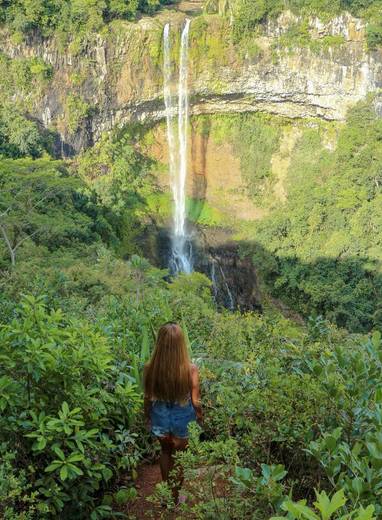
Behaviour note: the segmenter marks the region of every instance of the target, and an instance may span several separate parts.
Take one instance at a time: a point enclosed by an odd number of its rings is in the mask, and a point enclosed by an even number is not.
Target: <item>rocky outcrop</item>
[[[195,271],[205,274],[211,281],[211,289],[214,299],[218,306],[227,308],[231,310],[239,310],[243,312],[254,310],[261,312],[262,308],[261,302],[262,296],[255,267],[249,254],[239,250],[241,245],[232,238],[232,231],[224,228],[198,229],[194,228],[192,235],[193,266]],[[147,236],[141,238],[141,246],[145,254],[153,263],[163,268],[167,268],[169,263],[171,245],[169,231],[165,228],[157,228],[152,235],[156,241],[151,244]]]
[[[365,27],[362,21],[345,14],[324,25],[317,19],[311,20],[309,29],[312,40],[327,42],[324,46],[289,49],[280,46],[280,37],[299,19],[285,12],[278,20],[269,23],[255,42],[256,51],[250,53],[237,49],[225,41],[227,28],[214,16],[209,21],[198,17],[193,20],[191,34],[190,70],[191,112],[195,114],[258,111],[264,111],[292,118],[322,118],[326,120],[344,120],[348,107],[382,86],[382,50],[367,52],[365,42]],[[45,126],[54,128],[60,135],[68,153],[73,153],[97,140],[104,131],[131,121],[157,121],[164,117],[161,69],[161,38],[163,25],[170,17],[174,28],[182,23],[185,14],[165,10],[155,18],[144,18],[136,23],[121,22],[110,26],[107,35],[94,37],[93,42],[74,52],[60,52],[55,41],[32,40],[23,44],[13,44],[4,32],[1,38],[2,51],[10,57],[40,57],[53,66],[54,76],[49,86],[31,109],[32,115]],[[76,129],[69,130],[66,102],[68,95],[76,96],[88,104],[89,109]],[[327,39],[334,36],[342,37],[332,42]],[[381,104],[376,103],[376,109],[381,111]]]

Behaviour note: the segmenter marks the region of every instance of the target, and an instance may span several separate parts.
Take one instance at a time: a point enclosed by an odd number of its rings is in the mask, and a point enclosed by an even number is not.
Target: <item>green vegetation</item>
[[[188,483],[185,491],[190,499],[176,509],[166,484],[159,484],[150,500],[168,508],[160,510],[181,519],[242,519],[375,520],[382,517],[382,380],[382,237],[382,120],[375,114],[375,98],[371,96],[350,110],[344,125],[296,121],[299,132],[283,179],[277,178],[273,160],[292,122],[262,114],[198,117],[192,128],[219,144],[228,141],[237,152],[249,197],[265,209],[263,219],[246,225],[240,236],[241,256],[253,259],[262,290],[263,313],[229,311],[216,307],[210,280],[198,272],[170,279],[168,271],[154,266],[144,256],[144,250],[158,256],[157,242],[163,222],[170,217],[170,196],[155,183],[164,166],[149,156],[154,134],[148,126],[136,124],[104,134],[97,144],[67,162],[51,158],[52,138],[27,114],[47,89],[53,70],[41,59],[10,58],[0,54],[0,319],[0,517],[9,520],[118,518],[127,513],[138,494],[135,483],[140,462],[156,459],[158,448],[145,430],[142,409],[142,370],[152,348],[155,333],[163,322],[176,319],[186,329],[192,356],[200,369],[205,420],[202,439],[197,424],[192,429],[189,450],[178,456]],[[133,19],[141,12],[152,13],[162,1],[17,0],[0,2],[0,14],[16,41],[35,35],[56,37],[78,49],[93,32],[101,30],[111,19]],[[191,36],[195,41],[200,28],[200,45],[193,49],[192,60],[228,64],[232,38],[245,61],[260,53],[254,38],[262,21],[278,13],[286,2],[253,0],[209,2],[208,10],[219,10],[223,17],[196,17]],[[289,1],[291,9],[330,16],[346,8],[367,18],[369,48],[381,44],[380,21],[375,17],[381,2]],[[75,135],[95,109],[79,91],[92,65],[88,61],[69,78],[74,88],[63,101],[67,131]],[[188,219],[204,226],[228,226],[227,217],[204,200],[187,198]],[[316,50],[343,43],[338,37],[323,38],[317,48],[303,20],[279,38],[285,49],[298,44]],[[159,30],[144,42],[152,60],[158,63],[161,54]],[[280,314],[280,300],[299,313],[296,322]],[[287,195],[285,202],[275,191],[281,181]],[[130,53],[138,61],[137,48]]]
[[[78,254],[103,236],[112,241],[113,233],[110,225],[96,205],[94,197],[86,194],[85,186],[77,179],[70,176],[62,163],[46,158],[37,160],[25,159],[15,161],[3,159],[0,163],[0,228],[3,247],[0,254],[0,264],[4,269],[9,262],[14,266],[19,256],[23,267],[32,269],[33,261],[40,262],[44,256],[50,253],[58,254],[63,249],[71,249]]]
[[[118,366],[110,346],[101,332],[88,324],[72,318],[68,320],[60,311],[48,312],[40,299],[25,298],[17,318],[1,328],[2,360],[1,439],[6,456],[13,458],[14,468],[5,465],[4,470],[19,479],[18,466],[26,455],[29,465],[21,474],[27,474],[34,491],[24,499],[26,490],[16,487],[13,492],[4,496],[0,507],[5,518],[24,518],[17,513],[21,504],[26,501],[28,518],[41,518],[65,511],[65,517],[76,516],[92,508],[94,494],[109,481],[115,471],[131,468],[137,456],[133,437],[127,429],[140,405],[140,397],[120,357]],[[93,518],[102,518],[102,510],[108,511],[107,507],[101,505],[92,510]],[[13,446],[18,446],[18,453],[12,452]]]
[[[193,68],[197,71],[201,70],[204,64],[208,63],[210,67],[216,67],[229,64],[230,34],[229,29],[223,19],[217,18],[208,18],[201,16],[194,19],[191,25],[189,57],[193,64]]]
[[[304,28],[308,17],[314,15],[326,21],[344,11],[348,11],[355,16],[362,17],[368,22],[367,35],[367,40],[370,50],[382,44],[382,25],[380,13],[382,8],[382,0],[286,0],[205,0],[205,12],[217,12],[223,16],[229,18],[232,26],[232,34],[234,42],[244,45],[252,40],[253,34],[257,32],[261,23],[280,14],[284,9],[289,9],[296,14],[303,16],[302,24],[297,27],[298,37],[293,45],[303,45],[307,43],[311,44],[311,39]],[[326,40],[324,46],[338,42]],[[317,47],[317,43],[312,42],[313,48]],[[296,34],[296,27],[291,31]]]
[[[65,100],[65,106],[64,108],[65,116],[64,116],[67,122],[67,127],[70,133],[72,134],[76,133],[79,128],[81,128],[86,120],[91,114],[92,111],[90,105],[83,99],[79,96],[69,94]]]
[[[0,161],[0,258],[2,274],[0,281],[0,498],[0,515],[9,520],[52,518],[105,518],[114,516],[136,498],[134,480],[140,460],[155,457],[156,448],[144,430],[141,408],[141,370],[152,345],[152,332],[169,319],[179,320],[187,329],[193,356],[201,368],[205,422],[203,443],[195,426],[189,451],[179,458],[189,482],[190,500],[178,510],[179,517],[258,518],[282,517],[286,512],[297,518],[344,518],[372,519],[381,514],[380,440],[381,336],[376,332],[371,336],[352,335],[320,317],[307,319],[306,325],[296,325],[269,306],[262,315],[218,310],[212,298],[209,279],[198,273],[168,282],[166,273],[135,254],[140,250],[138,235],[148,228],[155,204],[168,211],[168,198],[156,189],[151,175],[158,166],[147,154],[153,135],[141,125],[111,132],[69,166],[46,156],[33,160],[34,148]],[[372,100],[355,107],[340,134],[335,152],[323,149],[318,129],[305,129],[294,153],[287,178],[289,198],[284,208],[276,209],[256,228],[256,259],[266,282],[273,279],[276,292],[306,312],[322,310],[335,321],[345,308],[348,327],[368,330],[371,325],[362,314],[377,276],[353,269],[350,297],[338,281],[345,271],[330,266],[329,249],[325,250],[329,268],[316,277],[313,246],[352,248],[350,262],[362,243],[370,262],[376,256],[378,229],[359,232],[358,244],[354,237],[358,211],[367,216],[379,190],[378,164],[380,121],[374,116]],[[243,168],[254,162],[259,170],[269,172],[269,164],[280,137],[282,123],[259,114],[209,121],[202,117],[199,129],[217,140],[242,138]],[[334,291],[338,313],[331,314],[291,286],[293,273],[305,267],[303,279],[320,296],[328,288]],[[199,220],[220,219],[209,206],[189,199],[189,214]],[[157,502],[169,496],[166,486],[160,484],[151,500]],[[282,234],[274,234],[275,223],[295,218]],[[329,231],[337,237],[342,225],[352,240],[328,239]],[[253,187],[269,182],[269,173],[252,179]],[[214,482],[224,486],[224,495],[208,492]],[[280,250],[295,247],[294,265]],[[310,243],[303,231],[315,222]],[[8,143],[12,126],[2,127]],[[281,276],[288,280],[281,290]],[[251,158],[245,163],[244,148]]]
[[[222,226],[227,222],[227,218],[222,212],[217,209],[213,207],[205,200],[201,199],[197,199],[187,198],[186,202],[186,206],[187,216],[189,220],[200,225],[205,226]]]
[[[312,38],[312,37],[309,31],[309,25],[307,19],[290,26],[285,33],[280,36],[274,46],[276,48],[286,49],[290,51],[296,48],[309,48],[314,52],[319,53],[320,51],[339,46],[345,42],[344,36],[338,35],[327,35],[321,38]]]
[[[139,13],[146,13],[151,14],[162,5],[170,2],[166,0],[55,0],[18,0],[13,2],[3,1],[0,6],[0,20],[8,26],[16,38],[23,38],[28,35],[36,32],[44,36],[58,35],[62,39],[67,40],[73,35],[92,33],[100,30],[108,22],[113,19],[135,19]]]
[[[249,194],[259,205],[268,205],[269,197],[274,195],[272,190],[275,180],[272,174],[271,162],[272,156],[279,148],[282,126],[288,123],[279,118],[260,112],[259,113],[239,114],[219,116],[205,116],[205,123],[203,128],[203,121],[201,117],[201,131],[207,132],[217,144],[229,141],[240,160],[241,171],[246,182],[246,187]]]
[[[341,326],[353,331],[367,331],[374,327],[381,327],[382,308],[381,303],[382,288],[381,267],[382,257],[381,182],[381,119],[376,115],[374,95],[349,111],[346,125],[329,124],[315,121],[293,123],[297,128],[297,142],[288,150],[282,149],[288,160],[281,165],[285,172],[278,172],[273,158],[280,153],[280,140],[292,123],[277,117],[261,114],[245,114],[198,117],[193,126],[210,137],[216,144],[230,142],[239,159],[248,194],[258,206],[262,206],[268,213],[261,220],[243,227],[237,238],[244,255],[251,254],[266,292],[281,300],[304,316],[322,315]],[[224,222],[217,219],[208,211],[204,216],[210,224],[224,226]],[[278,189],[280,181],[286,194],[286,202],[281,198]],[[200,212],[203,203],[193,205],[194,212]]]
[[[19,112],[13,108],[4,105],[0,113],[0,154],[5,157],[18,158],[28,156],[36,158],[41,156],[47,144],[46,140],[40,132],[37,124],[27,119]]]
[[[320,487],[322,500],[336,490],[345,495],[334,518],[367,508],[380,512],[380,487],[378,426],[380,386],[372,376],[380,372],[380,337],[377,333],[370,339],[353,337],[338,331],[323,320],[311,320],[306,328],[297,326],[271,311],[264,315],[217,312],[211,298],[208,280],[199,274],[179,277],[172,285],[163,281],[163,273],[151,267],[146,261],[133,256],[129,262],[122,262],[105,250],[93,267],[81,268],[77,261],[65,269],[58,269],[60,280],[49,298],[24,297],[19,307],[9,301],[0,331],[2,348],[1,371],[1,430],[2,462],[0,466],[2,502],[0,511],[7,518],[42,518],[57,514],[63,517],[96,518],[111,516],[124,496],[129,500],[135,496],[133,480],[136,466],[142,456],[152,456],[154,447],[143,431],[140,390],[140,369],[148,354],[146,347],[151,331],[171,317],[187,324],[193,355],[201,367],[207,442],[200,443],[197,431],[193,435],[190,450],[182,456],[191,500],[182,507],[180,519],[196,513],[201,519],[213,514],[223,518],[249,518],[255,511],[259,519],[281,514],[291,506],[290,492],[296,501],[304,497],[313,502],[312,487]],[[218,480],[225,482],[224,497],[206,492]],[[31,285],[34,292],[42,290],[36,274]],[[152,500],[162,499],[166,489],[160,486]],[[194,478],[200,466],[208,469],[202,478]],[[59,302],[67,308],[65,312],[54,310]],[[120,488],[119,477],[124,475],[125,487]]]
[[[347,123],[339,133],[337,147],[333,152],[321,145],[325,130],[311,128],[304,131],[293,152],[286,183],[288,197],[286,203],[273,208],[270,214],[247,234],[248,238],[254,237],[256,243],[254,256],[267,286],[275,296],[282,298],[304,315],[315,313],[324,315],[339,325],[354,330],[368,330],[374,326],[381,327],[381,231],[381,149],[380,144],[382,128],[381,119],[375,114],[373,99],[361,103],[349,112]]]
[[[145,140],[149,139],[149,128],[142,125],[137,124],[123,129],[116,129],[110,133],[104,135],[96,145],[80,155],[72,169],[95,191],[98,200],[108,211],[119,238],[118,247],[119,254],[123,256],[141,251],[136,240],[152,222],[151,217],[158,218],[168,216],[169,209],[167,204],[168,198],[157,186],[153,175],[155,168],[160,168],[156,161],[149,156]]]
[[[43,95],[53,75],[53,71],[52,67],[39,58],[30,58],[18,57],[11,59],[0,51],[0,91],[2,98],[2,104],[12,104],[12,111],[16,107],[25,111],[30,109],[34,101]]]

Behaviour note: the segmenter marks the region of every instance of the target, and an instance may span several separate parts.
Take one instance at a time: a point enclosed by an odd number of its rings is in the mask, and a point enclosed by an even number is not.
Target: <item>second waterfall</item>
[[[187,19],[182,30],[180,52],[178,88],[176,93],[173,92],[171,52],[170,24],[166,24],[164,28],[164,98],[166,110],[167,136],[169,151],[169,167],[172,193],[173,197],[173,224],[171,244],[170,270],[176,274],[180,272],[190,273],[192,269],[192,244],[186,228],[186,189],[187,167],[188,137],[189,115],[188,90],[188,39],[190,24],[190,20]]]

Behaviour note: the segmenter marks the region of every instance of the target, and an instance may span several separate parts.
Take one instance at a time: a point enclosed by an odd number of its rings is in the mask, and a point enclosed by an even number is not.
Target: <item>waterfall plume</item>
[[[192,251],[191,242],[186,230],[186,193],[188,138],[189,114],[188,89],[188,39],[190,24],[190,20],[186,19],[181,36],[179,74],[177,94],[172,92],[172,73],[170,27],[169,22],[165,25],[163,34],[164,42],[164,98],[166,110],[167,136],[169,151],[169,169],[171,186],[173,198],[173,225],[171,241],[171,249],[170,268],[175,274],[181,272],[191,273],[192,269]],[[177,116],[177,128],[175,125]]]

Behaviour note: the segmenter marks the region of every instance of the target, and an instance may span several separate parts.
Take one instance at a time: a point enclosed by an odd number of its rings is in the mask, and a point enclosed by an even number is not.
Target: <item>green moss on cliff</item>
[[[210,226],[214,227],[227,225],[228,221],[227,216],[223,214],[220,210],[212,206],[205,200],[188,197],[186,199],[186,211],[187,219],[196,224],[209,227]],[[172,196],[171,191],[161,191],[159,189],[148,194],[146,198],[146,208],[144,212],[139,214],[143,217],[149,214],[157,223],[164,224],[168,224],[171,222],[173,206]]]
[[[32,57],[33,58],[17,57],[12,59],[0,52],[0,91],[3,103],[10,102],[16,102],[20,109],[29,110],[35,101],[41,98],[46,90],[53,75],[53,71],[52,67],[40,58]]]
[[[195,19],[191,24],[190,39],[190,47],[189,54],[193,69],[196,73],[201,70],[205,69],[206,65],[213,68],[228,64],[232,58],[231,54],[232,52],[229,27],[224,19],[214,16],[202,16]]]
[[[232,3],[226,1],[225,5],[231,7],[227,9],[217,9],[220,3],[216,3],[216,8],[225,19],[229,15],[231,22],[231,30],[233,41],[237,43],[245,42],[254,32],[262,30],[262,26],[270,19],[274,18],[284,10],[289,9],[296,15],[301,16],[306,20],[311,16],[319,17],[324,23],[345,12],[350,12],[353,16],[362,17],[369,25],[366,36],[368,45],[370,49],[382,44],[382,31],[381,18],[382,0],[376,0],[277,0],[268,1],[260,0],[237,0]],[[298,34],[294,34],[300,41],[299,45],[307,43],[310,47],[310,42],[299,28]]]
[[[339,47],[346,42],[342,35],[327,35],[321,38],[313,38],[309,28],[309,22],[307,18],[299,22],[294,23],[277,39],[273,45],[273,49],[284,50],[289,52],[293,52],[293,50],[301,48],[308,48],[316,54],[326,51],[330,48]]]
[[[70,93],[65,99],[64,108],[64,118],[66,127],[70,134],[75,134],[84,123],[86,119],[90,116],[92,112],[92,108],[90,104],[86,101],[79,95],[74,94]]]
[[[187,218],[191,221],[197,224],[205,226],[213,226],[211,227],[222,226],[227,224],[227,217],[220,210],[215,207],[211,206],[207,201],[203,199],[199,199],[188,197],[186,203]]]
[[[240,114],[218,116],[212,116],[211,137],[217,143],[230,142],[240,160],[240,165],[249,195],[259,204],[266,205],[268,196],[272,194],[272,188],[275,181],[272,175],[271,160],[273,155],[279,146],[282,126],[288,123],[284,119],[262,113]]]

